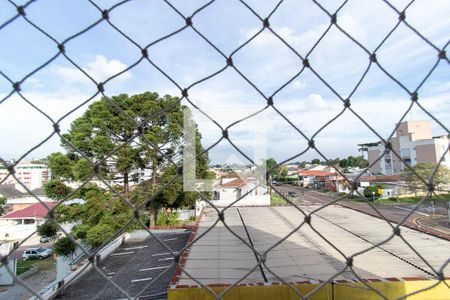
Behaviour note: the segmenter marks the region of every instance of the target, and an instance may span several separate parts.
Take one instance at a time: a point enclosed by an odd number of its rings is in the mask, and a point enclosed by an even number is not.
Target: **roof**
[[[288,206],[277,206],[275,207],[251,207],[237,208],[231,207],[224,213],[229,229],[221,222],[217,222],[217,212],[211,208],[206,209],[202,216],[197,233],[201,238],[201,242],[193,243],[186,258],[184,270],[180,275],[178,285],[198,285],[188,274],[205,284],[234,284],[241,279],[241,284],[264,283],[263,272],[269,282],[281,282],[280,278],[288,282],[296,282],[310,280],[326,281],[330,278],[352,280],[371,279],[386,280],[383,278],[402,277],[427,276],[425,263],[410,248],[405,247],[402,240],[390,240],[389,251],[370,251],[361,255],[364,259],[357,260],[354,267],[358,277],[352,272],[342,273],[347,261],[332,247],[327,245],[316,232],[308,228],[295,228],[304,215]],[[389,236],[392,230],[387,222],[360,212],[335,205],[329,205],[321,211],[321,217],[316,217],[315,222],[322,233],[327,233],[334,246],[344,253],[355,253],[356,249],[368,249],[382,238]],[[448,260],[448,241],[401,226],[402,236],[415,245],[419,243],[424,256],[433,260],[434,265],[444,265]],[[261,254],[274,244],[279,243],[277,247],[268,252],[264,266],[260,269],[254,269],[258,262],[251,248],[234,235],[245,235],[246,230],[256,250]],[[355,237],[354,232],[358,232],[364,239]],[[398,258],[408,256],[408,260]],[[288,239],[279,239],[288,235]],[[245,228],[241,219],[245,220]]]
[[[219,175],[221,176],[219,177],[224,178],[239,178],[239,176],[235,173],[223,173]]]
[[[248,184],[248,182],[240,178],[236,178],[236,179],[226,183],[222,184],[221,187],[225,187],[225,188],[229,187],[231,188],[242,187]]]
[[[46,217],[48,210],[41,202],[39,202],[21,210],[17,210],[9,213],[1,217],[3,219],[16,219],[37,218],[42,219]],[[49,208],[53,208],[57,203],[55,202],[44,202]]]
[[[32,192],[32,193],[37,196],[46,196],[46,194],[43,188],[36,188],[30,191]]]
[[[337,174],[335,172],[331,172],[316,170],[303,170],[298,172],[298,175],[303,176],[317,176],[315,177],[322,176],[332,176]]]
[[[2,195],[7,198],[13,197],[17,197],[22,196],[25,194],[15,188],[15,184],[1,184],[0,187],[0,195]]]

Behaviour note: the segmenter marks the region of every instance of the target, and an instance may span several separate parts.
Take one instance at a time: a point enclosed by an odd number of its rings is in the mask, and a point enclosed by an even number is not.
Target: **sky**
[[[180,14],[165,2],[141,0],[125,2],[109,11],[109,22],[133,40],[126,38],[104,20],[83,33],[64,43],[70,61],[60,54],[43,68],[38,68],[59,53],[55,41],[60,43],[89,27],[100,19],[102,10],[109,9],[121,1],[86,1],[38,0],[25,7],[26,18],[49,35],[45,35],[20,17],[0,29],[0,157],[4,159],[17,158],[46,139],[53,131],[52,121],[60,121],[62,132],[67,132],[71,122],[81,115],[98,96],[88,101],[97,91],[96,85],[75,67],[74,62],[95,80],[101,82],[114,75],[123,72],[105,84],[105,95],[110,96],[122,93],[133,94],[149,91],[181,97],[180,88],[189,88],[189,100],[224,127],[265,108],[267,97],[272,96],[275,109],[271,108],[229,128],[230,139],[249,157],[255,160],[272,156],[278,161],[288,160],[301,161],[320,157],[316,151],[310,150],[297,157],[308,145],[299,131],[309,138],[313,136],[318,150],[328,158],[344,157],[358,154],[358,144],[380,140],[355,114],[347,110],[317,134],[318,130],[344,109],[341,99],[350,98],[352,110],[384,138],[388,137],[411,104],[410,95],[373,63],[360,85],[354,90],[369,65],[369,54],[351,40],[349,35],[371,53],[375,51],[378,62],[394,78],[410,91],[418,89],[419,103],[445,127],[433,121],[433,135],[449,134],[450,108],[450,81],[449,62],[438,59],[438,51],[422,39],[410,28],[403,23],[382,43],[385,38],[398,23],[398,14],[383,1],[349,1],[337,12],[337,24],[348,36],[333,25],[316,46],[318,40],[330,26],[330,17],[312,1],[286,0],[271,14],[279,1],[249,1],[217,0],[193,16],[193,28],[185,26],[185,20],[179,15],[190,16],[209,1],[179,0],[169,2]],[[450,36],[450,2],[418,0],[407,7],[409,1],[390,1],[399,12],[406,8],[406,21],[440,50],[447,46]],[[222,135],[221,129],[184,100],[192,110],[202,136],[205,148],[215,143]],[[247,162],[227,141],[222,141],[209,152],[212,163]],[[39,158],[61,149],[59,138],[54,136],[28,154],[27,158]],[[17,15],[16,8],[6,0],[0,3],[0,25]],[[415,104],[403,120],[432,120],[421,108]],[[316,1],[332,15],[341,5],[342,1]],[[145,60],[133,66],[142,56],[135,43],[143,47],[148,46],[149,58],[160,70]],[[236,69],[226,66],[226,58],[201,37],[199,32],[227,57],[231,55]],[[21,96],[12,92],[12,82],[18,82],[35,70],[21,85]],[[298,75],[304,64],[293,50],[303,57],[307,56],[312,69],[306,69]],[[269,14],[270,31],[254,13],[265,19]],[[423,80],[438,61],[437,66],[423,85]],[[163,40],[157,40],[176,31],[180,31]],[[176,84],[164,76],[161,70],[169,76]],[[14,0],[18,6],[26,2]],[[282,42],[276,35],[282,38],[289,46]],[[245,43],[260,31],[250,42]]]

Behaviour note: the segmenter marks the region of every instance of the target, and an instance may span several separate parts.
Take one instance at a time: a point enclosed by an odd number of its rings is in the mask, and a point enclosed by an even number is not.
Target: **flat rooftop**
[[[384,281],[388,278],[432,278],[433,271],[430,266],[438,270],[448,261],[450,242],[401,226],[401,235],[430,265],[429,267],[398,235],[378,247],[375,245],[387,239],[392,234],[392,229],[386,221],[342,207],[331,205],[312,215],[311,224],[324,238],[320,236],[305,223],[298,231],[293,230],[305,219],[295,207],[255,207],[231,208],[225,211],[225,222],[233,232],[249,243],[248,234],[257,251],[262,253],[290,234],[290,236],[268,252],[266,260],[267,267],[257,268],[257,259],[253,251],[219,221],[214,227],[192,246],[183,269],[204,284],[208,285],[241,283],[274,282],[282,282],[278,277],[288,282],[325,281],[340,273],[334,280],[352,280],[367,279]],[[208,209],[203,214],[196,237],[204,233],[218,220],[216,210]],[[347,256],[362,252],[354,258],[352,269],[358,276],[348,269],[342,272],[346,265],[345,259],[339,250]],[[199,285],[182,271],[177,285]],[[319,207],[304,206],[304,211],[311,211]],[[443,274],[449,274],[450,266],[446,266]],[[241,220],[244,220],[248,235]]]

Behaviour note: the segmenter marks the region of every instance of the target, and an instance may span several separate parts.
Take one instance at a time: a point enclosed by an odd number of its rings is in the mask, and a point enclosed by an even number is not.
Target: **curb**
[[[18,276],[16,276],[20,279],[24,279],[32,275],[33,275],[39,271],[40,270],[36,267],[34,266],[33,265],[30,269],[23,273]]]

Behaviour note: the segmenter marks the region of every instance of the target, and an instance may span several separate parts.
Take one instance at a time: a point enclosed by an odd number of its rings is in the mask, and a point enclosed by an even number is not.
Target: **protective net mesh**
[[[279,31],[272,21],[288,1],[279,1],[267,15],[260,15],[248,1],[236,1],[240,10],[246,11],[249,19],[260,27],[252,32],[234,49],[221,50],[226,47],[208,37],[196,23],[198,17],[211,13],[217,1],[208,1],[187,15],[169,1],[160,1],[167,7],[167,12],[177,25],[168,34],[155,38],[151,43],[142,43],[122,28],[123,23],[118,21],[124,8],[136,1],[120,1],[109,7],[91,0],[83,4],[91,17],[96,16],[82,28],[65,38],[58,38],[33,18],[33,7],[38,7],[41,1],[29,1],[21,5],[12,0],[8,0],[11,14],[0,26],[0,35],[18,22],[26,22],[28,31],[36,31],[52,45],[47,57],[42,57],[39,66],[29,66],[26,74],[19,78],[9,75],[6,69],[0,71],[0,78],[10,86],[9,90],[2,90],[0,107],[16,96],[53,125],[47,137],[21,155],[14,163],[10,163],[4,158],[0,158],[9,173],[0,183],[4,183],[12,177],[28,192],[49,209],[48,217],[56,223],[60,231],[81,249],[88,262],[82,267],[94,269],[108,285],[119,292],[122,298],[135,299],[147,295],[155,283],[164,276],[170,275],[178,264],[186,259],[180,254],[192,247],[206,235],[214,233],[213,229],[220,224],[250,249],[257,263],[238,280],[219,293],[182,268],[181,275],[190,279],[214,298],[220,299],[242,282],[253,272],[264,268],[266,274],[287,285],[300,298],[310,298],[342,274],[352,274],[361,284],[357,288],[374,292],[382,298],[388,298],[382,292],[366,282],[359,274],[353,263],[356,257],[376,249],[390,252],[389,247],[382,247],[396,237],[402,239],[405,248],[412,250],[426,266],[426,270],[421,267],[425,275],[436,280],[426,288],[409,293],[414,294],[423,292],[445,282],[444,270],[448,264],[450,256],[443,265],[436,266],[421,255],[421,249],[416,249],[402,234],[400,227],[419,208],[421,204],[432,196],[438,199],[441,195],[434,183],[435,176],[448,150],[448,145],[429,178],[424,178],[413,169],[405,158],[390,142],[401,123],[414,108],[420,110],[435,122],[446,135],[450,133],[445,123],[434,115],[421,103],[420,90],[440,68],[447,72],[449,61],[446,52],[448,41],[441,48],[407,20],[408,10],[413,7],[415,1],[411,1],[401,9],[387,1],[378,1],[396,18],[390,31],[382,34],[378,42],[368,47],[340,22],[341,14],[352,1],[345,1],[332,11],[319,1],[302,2],[303,9],[318,9],[323,17],[329,20],[329,24],[322,27],[307,50],[300,53],[289,35]],[[371,246],[348,256],[339,250],[341,246],[327,237],[327,233],[314,226],[312,219],[327,217],[317,214],[325,208],[347,199],[347,194],[335,197],[317,207],[307,209],[288,196],[268,179],[267,184],[275,194],[287,201],[300,216],[301,223],[290,224],[289,233],[264,251],[255,247],[245,224],[247,219],[239,213],[245,232],[237,232],[227,221],[227,213],[231,213],[231,206],[253,191],[257,186],[224,208],[217,208],[206,193],[197,191],[198,198],[205,201],[210,205],[215,217],[210,227],[176,251],[162,238],[149,229],[140,216],[140,212],[183,175],[179,157],[169,155],[142,133],[149,119],[167,114],[170,109],[181,103],[187,104],[210,120],[222,136],[214,143],[197,156],[212,150],[221,142],[227,142],[251,164],[257,164],[233,139],[230,129],[240,123],[244,123],[264,112],[271,111],[288,123],[292,130],[299,134],[298,139],[306,144],[306,148],[269,169],[268,173],[283,164],[301,156],[308,151],[314,151],[328,164],[332,164],[331,158],[324,153],[316,140],[320,133],[335,125],[344,114],[353,116],[386,146],[384,152],[356,177],[350,178],[340,170],[336,170],[350,188],[351,192],[357,194],[357,188],[355,184],[366,171],[377,164],[389,154],[404,165],[405,170],[417,176],[425,192],[423,198],[396,224],[389,222],[378,207],[361,195],[376,216],[387,223],[391,229],[380,242],[370,242]],[[73,195],[94,179],[101,182],[133,212],[122,228],[101,245],[95,248],[86,248],[54,219],[54,211]],[[55,136],[59,138],[66,147],[88,161],[93,171],[83,183],[53,207],[48,206],[24,184],[19,180],[14,171],[18,163]],[[309,227],[325,242],[341,254],[345,264],[337,273],[323,281],[307,293],[301,292],[296,286],[273,271],[268,263],[270,252],[303,227]],[[161,248],[173,257],[170,263],[138,291],[128,290],[107,273],[96,260],[97,254],[127,230],[128,225],[136,221]],[[138,205],[132,199],[116,189],[102,173],[101,166],[124,147],[137,139],[150,150],[157,152],[179,171],[148,199]],[[102,159],[95,160],[67,139],[60,128],[62,123],[73,114],[84,110],[84,105],[92,102],[102,96],[112,108],[122,115],[124,121],[136,127],[132,135]],[[146,120],[137,120],[110,98],[114,94],[107,89],[112,82],[143,66],[151,66],[153,71],[169,81],[179,99],[171,106],[156,112]],[[55,61],[63,61],[80,72],[89,83],[92,94],[67,113],[57,119],[50,117],[44,106],[40,108],[28,94],[23,92],[24,86],[32,81],[34,76],[51,68]],[[233,72],[258,95],[263,106],[226,127],[219,124],[195,99],[191,99],[190,92],[193,88],[213,80],[224,72]],[[279,99],[285,88],[303,76],[308,71],[342,106],[339,112],[313,132],[307,132],[278,107]],[[388,77],[392,85],[401,90],[404,96],[410,99],[409,105],[404,110],[387,137],[368,122],[365,117],[352,108],[353,97],[362,84],[366,81],[370,70],[375,70]],[[177,70],[165,70],[152,55],[153,48],[171,46],[164,44],[187,32],[224,60],[222,65],[215,71],[187,85],[176,79]],[[97,80],[91,73],[93,69],[82,65],[71,55],[71,44],[101,26],[101,30],[113,31],[122,37],[127,51],[136,54],[135,60],[102,81]],[[268,94],[245,69],[245,64],[236,58],[250,45],[259,43],[258,39],[264,34],[281,43],[297,65],[295,74]],[[354,76],[354,83],[344,95],[315,65],[312,57],[325,39],[337,34],[342,35],[355,49],[359,49],[366,59],[362,74]],[[378,54],[386,43],[400,30],[408,30],[410,35],[427,45],[429,59],[434,61],[417,84],[406,84],[381,63]],[[7,255],[2,257],[1,264],[14,279],[36,298],[48,297],[19,277],[7,265],[15,257],[17,248],[26,242],[27,238]],[[62,282],[48,288],[53,297],[65,288]],[[133,16],[122,16],[130,23],[134,23]],[[275,78],[265,78],[268,83]],[[8,47],[8,43],[2,43],[2,47]],[[151,32],[151,28],[141,29]],[[30,56],[34,50],[28,49]]]

